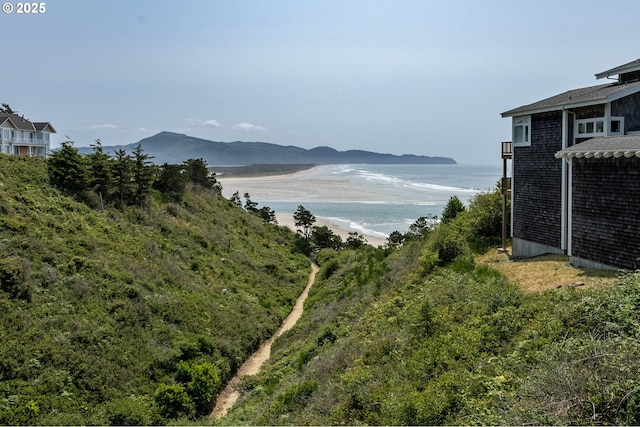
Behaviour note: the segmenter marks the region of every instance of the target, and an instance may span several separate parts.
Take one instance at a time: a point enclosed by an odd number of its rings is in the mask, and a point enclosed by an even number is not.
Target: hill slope
[[[640,420],[640,308],[639,277],[636,273],[619,279],[619,285],[584,290],[566,289],[535,293],[524,293],[498,273],[484,266],[476,266],[470,257],[461,257],[451,264],[430,271],[429,239],[405,245],[398,251],[368,249],[355,252],[323,252],[317,257],[322,269],[305,305],[305,314],[293,330],[276,341],[270,362],[258,376],[244,379],[241,398],[220,425],[537,425],[638,424]]]
[[[449,158],[408,155],[399,156],[358,150],[339,151],[329,147],[318,147],[308,150],[293,146],[284,146],[262,142],[217,142],[170,132],[161,132],[155,135],[125,146],[109,147],[104,147],[105,152],[111,153],[114,149],[124,148],[129,151],[139,145],[143,148],[144,152],[154,157],[153,161],[157,164],[179,164],[188,159],[202,158],[210,165],[292,164],[345,164],[358,163],[381,164],[455,164],[454,160]],[[79,150],[84,153],[89,153],[91,149],[84,147]]]
[[[0,362],[0,424],[165,424],[172,418],[194,417],[211,410],[215,393],[254,349],[277,329],[305,285],[309,270],[309,260],[290,251],[296,235],[286,229],[271,225],[210,192],[196,188],[188,191],[180,204],[152,201],[148,210],[132,209],[95,211],[50,186],[44,161],[0,155]]]

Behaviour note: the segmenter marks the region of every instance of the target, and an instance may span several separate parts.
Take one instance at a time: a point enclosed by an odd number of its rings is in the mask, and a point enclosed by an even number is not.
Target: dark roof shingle
[[[44,130],[48,125],[50,129],[50,132],[54,133],[56,132],[52,125],[48,122],[32,122],[19,115],[11,113],[0,113],[0,124],[5,123],[8,119],[17,129],[25,131],[40,131]]]
[[[569,108],[606,102],[640,91],[640,81],[622,84],[611,83],[572,90],[542,100],[507,111],[502,113],[502,117],[511,117],[521,115],[559,110],[563,108]]]

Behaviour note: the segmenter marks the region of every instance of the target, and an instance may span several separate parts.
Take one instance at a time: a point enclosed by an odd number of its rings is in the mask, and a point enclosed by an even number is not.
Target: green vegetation
[[[637,424],[640,420],[640,273],[621,275],[617,285],[581,290],[566,288],[538,293],[525,293],[499,273],[474,261],[474,250],[499,241],[499,225],[496,231],[494,217],[500,215],[501,196],[499,192],[480,195],[447,222],[431,227],[431,221],[421,221],[420,236],[414,235],[397,248],[375,249],[365,246],[357,250],[323,250],[316,256],[321,269],[305,305],[305,314],[295,327],[275,342],[271,359],[259,375],[244,379],[240,401],[219,424],[232,425],[419,425],[620,424]]]
[[[271,359],[258,375],[243,379],[240,401],[219,424],[304,425],[639,424],[640,416],[640,273],[622,274],[616,285],[585,289],[565,288],[527,294],[495,270],[475,262],[475,255],[500,242],[501,192],[479,195],[462,209],[454,199],[443,218],[420,217],[405,234],[394,233],[387,248],[371,248],[355,233],[343,244],[327,228],[313,226],[313,215],[300,206],[299,226],[308,231],[301,237],[268,221],[269,210],[259,210],[248,194],[225,201],[198,161],[151,167],[143,153],[104,155],[97,144],[92,155],[78,156],[70,144],[52,161],[0,156],[0,424],[100,425],[206,424],[217,394],[248,356],[277,329],[306,283],[309,263],[301,250],[313,249],[320,268],[300,322],[274,342]]]
[[[102,424],[147,424],[190,423],[209,413],[221,387],[260,343],[275,332],[307,282],[309,259],[291,250],[297,238],[289,229],[270,224],[223,199],[214,188],[187,181],[178,198],[156,189],[144,171],[159,171],[147,165],[141,152],[136,176],[136,156],[106,156],[98,153],[78,158],[70,145],[52,162],[0,154],[0,396],[0,424],[44,424],[55,425]],[[78,167],[75,181],[68,181],[69,172],[56,173]],[[197,161],[190,166],[200,169]]]

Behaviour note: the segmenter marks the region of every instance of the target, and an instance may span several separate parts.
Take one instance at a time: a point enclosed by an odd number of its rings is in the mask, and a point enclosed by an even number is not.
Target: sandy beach
[[[320,165],[303,170],[279,175],[247,176],[220,176],[224,197],[229,198],[237,191],[242,199],[246,192],[259,207],[268,206],[276,212],[280,224],[293,228],[292,215],[300,204],[316,216],[318,226],[326,225],[345,240],[350,232],[357,232],[365,236],[370,244],[376,246],[386,243],[388,235],[394,231],[405,232],[417,218],[432,215],[439,216],[447,202],[453,196],[459,197],[463,203],[467,203],[479,193],[495,184],[495,177],[501,172],[493,167],[430,165]]]
[[[223,174],[219,179],[223,187],[223,197],[230,198],[237,190],[241,196],[248,191],[253,200],[281,200],[300,201],[300,195],[304,194],[304,200],[318,200],[369,201],[378,199],[378,193],[361,188],[355,188],[349,185],[348,181],[342,177],[327,175],[325,166],[317,166],[309,169],[289,174],[254,177],[231,177],[225,178]]]
[[[221,176],[219,179],[223,187],[223,196],[229,198],[237,191],[241,196],[248,192],[253,201],[268,200],[280,200],[301,201],[301,195],[304,194],[304,200],[324,200],[328,199],[350,201],[356,200],[361,201],[375,200],[378,194],[358,188],[353,188],[344,178],[327,175],[326,169],[321,166],[289,174],[252,177],[227,177]],[[346,224],[337,222],[330,219],[316,216],[316,226],[326,226],[345,241],[350,232],[357,232],[363,235],[369,244],[376,247],[386,244],[386,237],[364,233],[360,230],[350,227]],[[295,231],[295,225],[292,213],[276,212],[276,217],[279,225],[286,226]]]
[[[316,220],[315,226],[326,226],[336,234],[340,236],[343,240],[343,243],[349,237],[349,233],[355,231],[363,235],[367,242],[369,244],[375,247],[386,245],[387,241],[386,239],[378,236],[364,234],[357,230],[343,226],[343,225],[331,221],[330,219],[317,217]],[[276,218],[279,225],[285,226],[296,232],[295,222],[292,214],[285,214],[277,213]]]

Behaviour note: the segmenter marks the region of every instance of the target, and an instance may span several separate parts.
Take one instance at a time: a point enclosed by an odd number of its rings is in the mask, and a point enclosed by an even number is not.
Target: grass
[[[189,189],[180,203],[167,204],[157,193],[145,209],[132,208],[96,210],[49,185],[46,162],[35,159],[0,155],[0,352],[0,425],[154,424],[183,423],[194,421],[194,411],[175,410],[191,417],[176,420],[153,399],[157,390],[185,387],[192,402],[182,402],[202,414],[208,410],[217,389],[199,390],[177,371],[181,364],[188,363],[203,384],[225,382],[258,345],[276,331],[306,284],[310,264],[306,257],[291,251],[297,236],[286,228],[267,223],[211,191],[197,186]]]
[[[415,242],[397,250],[321,252],[318,257],[321,269],[305,306],[305,313],[294,329],[275,341],[271,359],[259,374],[243,381],[239,403],[218,424],[225,425],[416,425],[626,424],[640,421],[640,349],[640,318],[639,275],[570,267],[567,257],[545,256],[526,261],[511,261],[506,254],[490,251],[474,259],[466,256],[424,274],[420,265],[425,242]],[[586,285],[577,287],[568,286],[580,281]]]
[[[477,257],[477,263],[486,265],[499,271],[503,274],[512,282],[516,284],[525,292],[541,292],[551,289],[574,287],[581,289],[604,286],[614,284],[619,281],[619,272],[611,270],[603,270],[591,268],[580,268],[572,266],[569,262],[569,257],[564,255],[553,255],[549,254],[521,260],[514,260],[510,258],[509,253],[500,252],[496,249],[492,249]],[[580,282],[584,285],[574,286]]]

